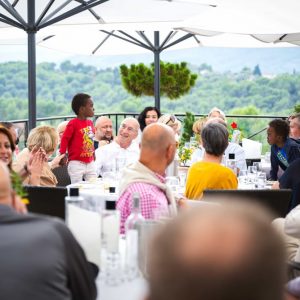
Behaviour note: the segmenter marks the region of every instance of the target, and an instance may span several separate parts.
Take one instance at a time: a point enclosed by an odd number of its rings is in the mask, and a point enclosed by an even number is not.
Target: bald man
[[[176,144],[174,131],[167,125],[159,123],[155,123],[149,125],[144,129],[140,146],[140,156],[139,161],[129,166],[124,170],[121,182],[119,188],[120,196],[117,203],[117,207],[120,211],[121,215],[121,233],[125,231],[124,225],[132,210],[132,199],[133,193],[139,193],[140,197],[140,204],[141,214],[147,219],[156,219],[176,214],[176,207],[173,195],[165,183],[165,174],[167,166],[173,161],[176,150]]]
[[[87,300],[96,299],[96,289],[89,265],[82,250],[68,229],[62,222],[55,218],[49,218],[38,215],[30,214],[19,214],[15,209],[15,207],[19,208],[18,204],[12,193],[9,174],[7,167],[0,161],[0,266],[1,264],[0,273],[1,278],[0,283],[0,300],[36,299],[51,300],[55,299],[60,300],[74,299],[81,300]]]
[[[113,133],[112,120],[105,116],[101,116],[96,120],[95,125],[95,131],[94,144],[94,148],[96,149],[101,146],[111,143],[113,140]]]
[[[181,215],[162,228],[161,232],[157,233],[149,250],[148,267],[149,296],[147,300],[164,300],[168,299],[177,300],[195,299],[216,300],[283,300],[283,288],[285,281],[286,270],[284,250],[281,238],[270,225],[271,218],[266,213],[262,207],[257,208],[240,203],[227,203],[223,205],[205,205]]]
[[[106,172],[116,171],[116,169],[123,168],[124,166],[137,161],[140,153],[138,144],[134,140],[136,139],[140,127],[138,122],[134,117],[129,117],[124,119],[120,125],[117,136],[114,141],[109,144],[103,146],[96,149],[95,154],[96,158],[95,162],[97,175],[104,176],[102,175]],[[121,163],[117,163],[118,160]]]

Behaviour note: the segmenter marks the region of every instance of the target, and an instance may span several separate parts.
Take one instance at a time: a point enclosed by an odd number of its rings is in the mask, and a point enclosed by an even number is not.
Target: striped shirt
[[[120,212],[121,218],[121,233],[125,233],[125,223],[132,210],[133,204],[132,199],[133,193],[138,192],[140,196],[140,209],[141,213],[145,219],[158,219],[161,217],[169,215],[168,205],[168,201],[165,194],[161,189],[154,185],[148,183],[136,182],[132,182],[122,194],[119,198],[117,204],[117,208]],[[165,183],[165,178],[157,173],[156,175],[161,182]]]

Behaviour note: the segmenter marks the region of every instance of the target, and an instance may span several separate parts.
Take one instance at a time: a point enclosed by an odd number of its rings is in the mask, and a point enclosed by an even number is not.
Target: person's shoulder
[[[157,188],[156,186],[150,183],[140,182],[132,182],[128,187],[127,189],[126,189],[128,193],[132,194],[136,192],[138,192],[139,193],[141,198],[147,195],[149,195],[153,194],[153,190]]]
[[[112,142],[108,144],[103,145],[99,147],[98,145],[98,147],[95,151],[96,155],[98,153],[108,152],[111,151],[112,148],[116,147],[114,140],[113,142]]]
[[[291,147],[295,147],[299,148],[300,146],[300,139],[299,141],[295,139],[291,138],[288,138],[286,143]]]

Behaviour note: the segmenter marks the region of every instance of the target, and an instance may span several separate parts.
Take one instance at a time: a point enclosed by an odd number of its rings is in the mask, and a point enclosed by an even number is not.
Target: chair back
[[[273,213],[274,217],[285,217],[289,210],[289,206],[291,201],[292,195],[292,190],[289,189],[273,190],[249,189],[247,190],[204,190],[202,200],[207,201],[218,201],[218,199],[227,200],[250,201],[254,201],[264,206],[268,209]]]
[[[67,188],[63,187],[55,187],[33,186],[26,186],[25,189],[28,195],[29,203],[27,206],[28,211],[30,212],[48,215],[58,217],[65,220],[65,198],[67,195]]]
[[[57,181],[57,186],[64,186],[64,187],[71,184],[70,176],[69,176],[67,168],[67,165],[63,165],[53,169],[52,171],[56,177]]]

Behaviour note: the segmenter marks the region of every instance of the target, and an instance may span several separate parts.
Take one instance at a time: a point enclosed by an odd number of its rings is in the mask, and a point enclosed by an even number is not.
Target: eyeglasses
[[[164,124],[168,125],[170,122],[171,120],[174,124],[176,120],[176,117],[174,115],[170,115],[170,116],[169,120]]]
[[[123,124],[120,125],[120,128],[125,129],[126,129],[130,132],[134,132],[137,130],[132,127],[130,127],[123,123]]]

